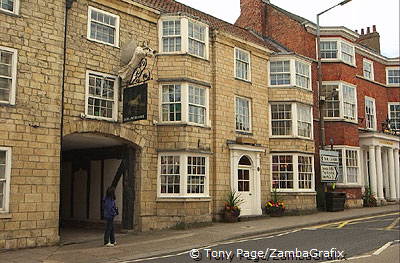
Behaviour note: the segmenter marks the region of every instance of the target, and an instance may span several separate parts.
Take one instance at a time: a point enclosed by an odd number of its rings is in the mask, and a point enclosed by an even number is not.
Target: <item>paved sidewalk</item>
[[[319,212],[314,214],[301,216],[286,216],[278,218],[265,217],[255,220],[231,224],[227,223],[215,223],[207,227],[197,228],[186,230],[169,230],[141,233],[120,235],[117,237],[118,245],[113,248],[107,248],[102,246],[102,237],[100,234],[97,240],[93,240],[93,236],[87,242],[62,246],[31,249],[25,249],[13,251],[0,252],[0,262],[17,263],[15,262],[34,263],[42,262],[45,263],[84,263],[115,262],[132,259],[136,259],[186,250],[246,236],[277,232],[289,229],[302,228],[314,225],[329,223],[337,221],[360,217],[395,212],[399,212],[400,207],[398,204],[380,207],[352,209],[339,212]]]

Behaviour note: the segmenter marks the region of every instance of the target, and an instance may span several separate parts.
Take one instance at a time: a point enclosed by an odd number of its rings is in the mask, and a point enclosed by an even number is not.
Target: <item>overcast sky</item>
[[[388,57],[399,57],[399,20],[399,0],[353,0],[343,6],[339,6],[320,17],[320,22],[322,26],[344,26],[352,30],[358,30],[376,25],[381,38],[381,50],[382,54]],[[177,1],[212,15],[228,22],[234,23],[240,14],[240,0],[177,0]],[[271,0],[271,3],[314,22],[316,22],[316,14],[340,2],[342,0]]]

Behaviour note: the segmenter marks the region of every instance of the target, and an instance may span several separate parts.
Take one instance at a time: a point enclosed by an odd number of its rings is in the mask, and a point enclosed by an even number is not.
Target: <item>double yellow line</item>
[[[309,227],[309,229],[318,229],[330,226],[336,226],[337,230],[338,229],[342,228],[349,224],[354,224],[357,222],[366,220],[371,219],[384,217],[394,215],[400,215],[399,211],[398,212],[392,213],[381,215],[372,216],[359,218],[348,220],[335,222],[333,223],[323,224],[315,226]],[[396,218],[390,225],[383,229],[386,230],[390,230],[392,229],[399,223],[400,219],[400,218]]]

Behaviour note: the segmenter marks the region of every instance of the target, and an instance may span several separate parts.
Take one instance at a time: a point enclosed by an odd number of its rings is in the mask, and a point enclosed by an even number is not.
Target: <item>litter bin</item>
[[[346,198],[346,193],[342,192],[326,192],[326,210],[330,212],[343,211]]]

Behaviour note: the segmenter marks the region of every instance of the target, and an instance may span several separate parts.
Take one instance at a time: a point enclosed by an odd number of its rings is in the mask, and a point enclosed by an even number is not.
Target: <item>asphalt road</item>
[[[136,260],[126,262],[170,263],[203,262],[258,262],[281,261],[310,262],[328,262],[337,259],[350,259],[362,255],[371,255],[375,252],[376,262],[392,263],[385,261],[381,261],[378,259],[381,253],[386,249],[392,249],[400,241],[400,218],[398,213],[362,218],[322,225],[280,233],[251,237],[245,239],[235,240],[219,244],[210,244],[210,247],[202,248],[195,248],[194,250],[166,256]],[[391,258],[397,258],[393,263],[398,263],[398,256],[392,252]],[[364,262],[361,258],[356,262]],[[381,250],[377,251],[380,247],[384,247]]]

